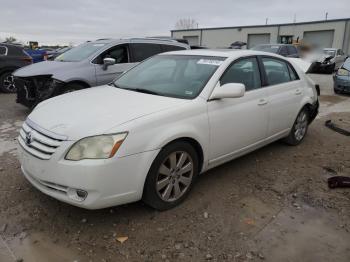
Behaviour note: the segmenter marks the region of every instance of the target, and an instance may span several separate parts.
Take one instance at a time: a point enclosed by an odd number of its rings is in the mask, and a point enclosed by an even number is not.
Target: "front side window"
[[[78,62],[83,60],[87,58],[99,50],[103,48],[106,44],[102,43],[94,43],[88,42],[90,43],[85,43],[73,48],[58,56],[55,60],[55,61],[66,62]]]
[[[114,84],[116,87],[133,91],[178,98],[191,99],[196,98],[225,58],[221,57],[194,56],[188,55],[158,55],[142,63],[128,71],[116,80]]]
[[[291,81],[289,73],[289,71],[287,63],[283,61],[271,58],[262,58],[262,60],[265,70],[267,76],[267,80],[269,85],[275,85],[280,84]]]
[[[233,63],[226,71],[223,75],[220,80],[220,84],[223,85],[227,83],[241,83],[245,85],[246,91],[257,89],[261,87],[260,71],[259,70],[258,63],[256,58],[246,58]]]
[[[153,56],[162,52],[161,48],[159,44],[143,43],[135,43],[131,45],[133,53],[134,62],[140,62],[152,56]]]
[[[117,64],[122,63],[128,63],[129,61],[128,46],[126,45],[118,45],[111,48],[104,52],[96,58],[93,62],[94,63],[99,64],[103,64],[103,59],[106,58],[111,58],[115,59]]]
[[[281,46],[279,53],[280,55],[284,56],[288,56],[288,51],[286,46]]]

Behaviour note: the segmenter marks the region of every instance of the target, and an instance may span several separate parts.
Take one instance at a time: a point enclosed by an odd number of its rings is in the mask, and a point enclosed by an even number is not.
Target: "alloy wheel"
[[[308,122],[307,113],[303,110],[298,116],[295,125],[295,132],[294,130],[295,137],[297,141],[301,141],[304,137],[306,133]]]
[[[10,74],[6,76],[3,80],[3,88],[9,92],[15,92],[16,90],[14,79],[14,77]]]
[[[167,156],[161,165],[160,164],[156,181],[156,190],[160,198],[164,201],[168,202],[172,202],[177,200],[183,196],[190,186],[192,182],[194,166],[193,160],[187,152],[183,151],[177,151],[171,153],[168,157]]]

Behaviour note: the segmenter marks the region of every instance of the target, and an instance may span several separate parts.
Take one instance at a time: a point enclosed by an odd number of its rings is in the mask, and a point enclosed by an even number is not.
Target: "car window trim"
[[[219,87],[221,86],[221,82],[220,84],[221,79],[225,73],[229,70],[232,65],[241,60],[252,58],[255,58],[257,61],[258,67],[260,78],[260,87],[258,88],[246,91],[247,92],[249,92],[259,90],[263,88],[262,73],[261,71],[259,62],[258,57],[257,55],[251,55],[247,56],[243,56],[236,59],[231,62],[226,68],[219,78],[218,83],[217,81],[216,86],[219,82]]]
[[[265,81],[267,81],[264,83],[264,87],[267,87],[279,85],[296,81],[299,81],[300,79],[300,78],[292,64],[287,60],[282,59],[278,57],[271,56],[265,55],[258,55],[259,59],[260,59],[262,68],[261,71],[263,71]],[[290,74],[289,70],[288,68],[288,73],[290,81],[277,84],[271,85],[268,82],[268,80],[264,64],[263,63],[263,58],[267,58],[277,60],[284,62],[292,69],[295,74],[297,78],[296,80],[292,80]]]

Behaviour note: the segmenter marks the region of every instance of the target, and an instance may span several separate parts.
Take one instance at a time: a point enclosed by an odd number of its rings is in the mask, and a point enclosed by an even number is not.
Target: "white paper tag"
[[[201,59],[196,63],[199,64],[203,64],[210,65],[219,66],[221,65],[223,61],[219,60],[205,59]]]

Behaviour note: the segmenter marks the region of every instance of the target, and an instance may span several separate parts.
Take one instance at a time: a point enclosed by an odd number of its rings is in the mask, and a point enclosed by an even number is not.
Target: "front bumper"
[[[45,76],[37,77],[15,77],[15,83],[17,90],[17,97],[16,102],[21,104],[27,107],[32,108],[42,101],[43,101],[58,94],[60,89],[65,85],[65,83],[51,78],[52,77]]]
[[[23,147],[19,146],[19,155],[22,171],[27,180],[35,187],[45,194],[64,202],[80,207],[88,209],[96,209],[119,205],[140,200],[142,196],[143,186],[149,169],[159,150],[150,151],[123,157],[115,157],[110,159],[96,160],[69,161],[60,156],[64,156],[69,147],[72,145],[71,141],[65,141],[52,156],[49,160],[43,160],[36,157],[27,152]],[[88,193],[84,200],[77,200],[74,194],[77,189]]]

